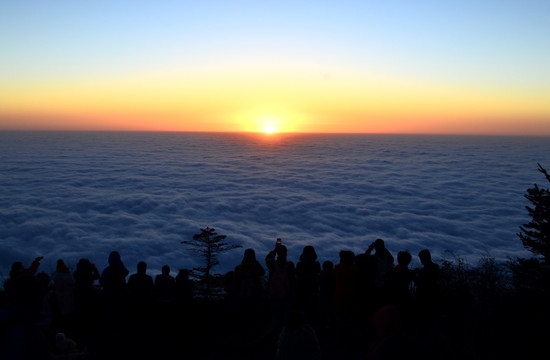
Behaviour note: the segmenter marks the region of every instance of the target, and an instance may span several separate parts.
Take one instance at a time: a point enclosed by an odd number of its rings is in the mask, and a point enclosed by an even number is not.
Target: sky
[[[3,0],[0,7],[0,130],[253,131],[284,132],[420,133],[550,135],[550,2],[544,0],[508,1],[504,0],[420,1],[199,1],[21,1]]]

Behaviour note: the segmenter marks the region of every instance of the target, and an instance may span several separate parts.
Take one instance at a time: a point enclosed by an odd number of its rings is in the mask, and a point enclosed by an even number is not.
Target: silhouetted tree
[[[539,188],[537,184],[534,184],[534,187],[527,189],[527,194],[523,195],[533,204],[533,207],[525,206],[532,219],[529,223],[527,223],[520,227],[521,231],[518,235],[522,241],[524,247],[535,254],[543,256],[546,263],[550,263],[550,189]],[[538,163],[538,169],[546,178],[550,183],[550,176],[542,166]]]
[[[213,228],[206,227],[205,229],[200,229],[201,233],[193,235],[193,240],[185,240],[180,243],[190,246],[192,251],[198,253],[204,262],[204,266],[193,268],[194,277],[198,278],[200,284],[204,284],[204,295],[208,300],[212,294],[212,287],[215,277],[211,272],[213,267],[219,264],[217,257],[219,254],[238,248],[242,247],[242,245],[234,245],[223,241],[226,237],[226,235],[218,235]]]

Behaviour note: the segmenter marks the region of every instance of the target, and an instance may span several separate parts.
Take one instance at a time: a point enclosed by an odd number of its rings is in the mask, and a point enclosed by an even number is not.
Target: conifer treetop
[[[527,193],[523,196],[530,201],[533,206],[526,206],[528,213],[532,220],[520,227],[521,232],[518,234],[524,247],[535,254],[543,256],[546,263],[550,263],[550,189],[541,188],[536,184],[531,188],[527,189]],[[538,163],[538,169],[545,177],[550,184],[550,176],[546,170]]]

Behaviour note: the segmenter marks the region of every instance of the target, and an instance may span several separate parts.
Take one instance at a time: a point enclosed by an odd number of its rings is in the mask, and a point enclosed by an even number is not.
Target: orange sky
[[[122,1],[116,7],[104,1],[79,3],[63,0],[51,4],[31,0],[3,4],[0,14],[0,129],[174,131],[238,131],[412,133],[550,135],[550,2],[536,1],[527,6],[520,2],[506,2],[498,6],[467,0],[450,4],[429,1],[353,2],[344,6],[331,2],[273,2],[204,0],[193,4],[161,0],[153,4]]]
[[[106,78],[81,78],[58,81],[4,83],[0,85],[0,129],[82,130],[191,131],[262,131],[267,127],[280,132],[451,133],[477,133],[550,135],[550,98],[546,92],[526,92],[519,89],[494,88],[464,84],[451,84],[385,77],[343,71],[327,74],[315,69],[284,69],[264,75],[260,70],[242,69],[222,72],[211,69],[195,69],[196,72],[163,73]]]

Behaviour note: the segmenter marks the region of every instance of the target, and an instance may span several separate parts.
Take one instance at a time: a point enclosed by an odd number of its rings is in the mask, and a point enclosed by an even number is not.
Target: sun
[[[284,122],[282,118],[277,116],[260,116],[257,120],[258,127],[260,131],[267,134],[271,134],[276,133],[281,131]]]
[[[296,132],[304,122],[305,116],[301,113],[281,107],[271,106],[264,106],[245,111],[234,113],[231,118],[242,130],[240,131],[259,133],[266,135],[271,135]]]
[[[275,133],[276,131],[275,127],[271,125],[267,125],[264,129],[263,127],[263,132],[269,134]]]

